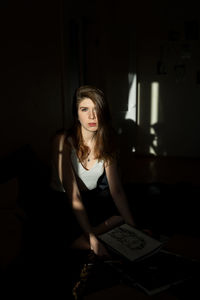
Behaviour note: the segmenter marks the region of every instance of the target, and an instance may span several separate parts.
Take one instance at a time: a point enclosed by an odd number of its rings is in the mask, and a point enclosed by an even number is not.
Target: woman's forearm
[[[85,208],[81,200],[77,198],[72,200],[72,208],[77,219],[82,229],[84,234],[88,237],[90,237],[90,235],[94,235],[93,229],[91,225],[90,224]]]
[[[107,252],[105,248],[101,244],[98,239],[95,231],[90,224],[89,221],[86,211],[82,202],[81,199],[73,199],[72,203],[72,207],[78,221],[89,244],[90,249],[96,254],[101,256],[103,255],[107,255]]]
[[[129,206],[128,201],[124,192],[122,191],[118,191],[118,192],[113,194],[112,196],[116,206],[117,206],[118,210],[125,222],[125,223],[129,224],[133,226],[135,226],[135,224],[134,219]]]

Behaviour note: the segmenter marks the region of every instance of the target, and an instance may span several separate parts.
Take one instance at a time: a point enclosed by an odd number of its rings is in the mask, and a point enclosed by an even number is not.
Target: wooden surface
[[[199,294],[198,287],[191,289],[186,287],[186,291],[181,291],[182,295],[174,293],[169,289],[158,294],[151,296],[146,295],[145,293],[136,288],[123,284],[119,284],[112,287],[108,288],[102,290],[88,295],[84,297],[84,300],[108,300],[112,299],[117,300],[143,300],[147,299],[164,300],[169,300],[192,299],[199,299],[200,294],[196,295],[197,291]],[[166,250],[171,251],[175,253],[183,255],[187,257],[200,260],[200,237],[193,237],[185,235],[176,234],[171,237],[166,246]],[[200,285],[200,279],[199,282]]]

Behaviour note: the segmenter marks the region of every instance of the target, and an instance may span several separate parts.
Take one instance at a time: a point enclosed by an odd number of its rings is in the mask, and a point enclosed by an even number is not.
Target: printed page
[[[101,240],[111,248],[131,261],[134,261],[150,254],[151,254],[157,250],[159,250],[162,245],[162,243],[158,241],[139,230],[127,224],[122,225],[117,227],[111,230],[110,231],[99,236],[100,240]]]

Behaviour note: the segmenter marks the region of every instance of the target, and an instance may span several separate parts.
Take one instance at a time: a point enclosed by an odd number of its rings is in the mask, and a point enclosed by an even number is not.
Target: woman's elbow
[[[116,198],[120,198],[124,196],[124,192],[123,189],[119,188],[114,188],[116,189],[113,189],[109,192],[111,192],[111,196],[115,199]]]

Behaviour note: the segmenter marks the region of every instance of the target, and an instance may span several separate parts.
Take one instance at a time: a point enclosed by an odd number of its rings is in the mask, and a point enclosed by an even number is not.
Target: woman
[[[74,123],[72,127],[68,132],[57,134],[53,143],[53,168],[52,187],[58,191],[63,192],[72,210],[71,216],[75,215],[70,219],[69,228],[74,234],[69,245],[73,248],[91,249],[97,255],[101,257],[107,256],[108,253],[103,245],[98,239],[98,235],[111,229],[123,222],[134,226],[134,221],[118,174],[116,158],[116,150],[114,144],[114,136],[108,106],[102,91],[93,86],[82,86],[76,90],[73,105],[73,111]],[[105,173],[108,184],[108,189],[102,190],[100,183]]]

